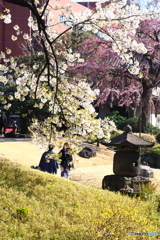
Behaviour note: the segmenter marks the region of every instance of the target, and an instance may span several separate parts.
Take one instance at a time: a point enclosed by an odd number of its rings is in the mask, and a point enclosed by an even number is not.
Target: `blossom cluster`
[[[4,22],[4,23],[8,24],[11,23],[11,18],[10,9],[6,9],[6,7],[3,12],[4,13],[0,13],[0,20],[1,18]]]
[[[7,62],[8,69],[14,69],[17,89],[14,95],[14,99],[18,99],[24,101],[27,96],[35,100],[35,107],[40,109],[47,105],[51,116],[39,123],[36,118],[30,128],[34,136],[38,143],[43,144],[53,138],[57,138],[57,127],[61,127],[64,124],[68,129],[66,135],[69,137],[77,134],[85,137],[86,135],[93,134],[98,138],[109,138],[109,132],[115,128],[114,124],[108,120],[95,119],[97,115],[92,104],[96,98],[98,91],[92,90],[89,84],[83,79],[75,80],[71,80],[67,74],[67,68],[77,61],[82,62],[83,60],[80,54],[75,53],[70,49],[63,45],[62,37],[67,31],[58,35],[54,30],[55,23],[53,14],[49,13],[49,7],[40,5],[36,0],[38,18],[31,16],[28,19],[28,25],[32,31],[32,37],[26,33],[22,32],[18,25],[14,25],[15,34],[11,37],[13,41],[17,40],[19,35],[23,33],[23,38],[30,44],[33,37],[42,47],[43,52],[39,50],[38,54],[39,58],[44,55],[44,63],[42,64],[41,60],[33,62],[31,65],[20,64],[11,57],[6,58],[6,55],[12,53],[8,48],[5,53],[1,53],[0,56],[4,63]],[[107,1],[101,0],[97,2],[96,11],[92,13],[89,9],[85,11],[77,13],[73,13],[71,6],[58,6],[54,7],[55,11],[66,10],[69,15],[70,24],[68,30],[80,29],[84,31],[91,32],[104,39],[112,42],[112,48],[129,67],[129,71],[134,74],[140,74],[138,61],[133,61],[132,51],[136,51],[140,53],[146,53],[147,50],[143,44],[136,41],[132,41],[132,37],[135,33],[141,19],[154,16],[149,13],[142,14],[134,4],[127,8],[125,0],[117,2],[113,1],[109,4],[103,4]],[[11,16],[8,9],[4,11],[0,17],[6,23],[11,23]],[[1,75],[0,80],[4,85],[12,79]],[[7,100],[3,99],[2,103],[8,108],[10,106]],[[7,71],[3,65],[0,65],[0,69]],[[9,96],[10,102],[13,98]]]
[[[137,5],[131,3],[131,6],[127,6],[126,0],[121,1],[117,2],[112,0],[110,4],[103,4],[107,1],[101,0],[96,3],[96,12],[89,16],[89,10],[81,12],[77,14],[73,12],[73,20],[74,24],[81,23],[81,28],[82,26],[84,31],[90,31],[98,35],[102,38],[113,43],[112,46],[113,50],[118,53],[118,54],[124,62],[129,65],[129,71],[133,74],[137,75],[140,74],[139,69],[139,64],[133,61],[133,52],[135,51],[139,53],[143,53],[143,54],[147,53],[147,49],[142,42],[133,41],[133,37],[136,33],[136,29],[139,27],[140,21],[144,19],[157,18],[159,15],[159,11],[156,9],[144,12],[140,11]]]

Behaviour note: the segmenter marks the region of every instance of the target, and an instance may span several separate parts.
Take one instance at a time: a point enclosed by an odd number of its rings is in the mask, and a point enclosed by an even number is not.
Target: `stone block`
[[[113,175],[107,175],[103,178],[102,183],[102,188],[105,189],[116,192],[120,191],[120,192],[124,194],[128,193],[133,194],[140,194],[141,189],[141,185],[144,184],[150,184],[151,180],[150,182],[149,178],[140,176],[132,177],[128,177]]]
[[[132,151],[117,151],[114,156],[113,169],[113,173],[114,171],[115,175],[124,176],[133,177],[138,175],[140,171],[140,157],[138,152]]]
[[[140,165],[140,172],[139,176],[148,177],[149,178],[153,178],[154,177],[154,173],[153,169],[152,169],[148,166]]]
[[[156,159],[151,155],[148,154],[143,158],[143,162],[147,163],[149,167],[150,166],[151,168],[155,168],[156,166]]]

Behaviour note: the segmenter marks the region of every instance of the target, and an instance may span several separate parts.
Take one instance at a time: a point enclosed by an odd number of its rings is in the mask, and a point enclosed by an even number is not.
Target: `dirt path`
[[[79,182],[86,185],[94,186],[100,188],[102,187],[102,181],[104,177],[104,176],[108,175],[113,174],[113,166],[111,165],[104,165],[102,166],[86,167],[82,168],[78,168],[72,171],[71,174],[71,180]],[[156,191],[160,193],[160,169],[154,169],[154,178],[150,178],[150,179],[157,187],[156,186]]]
[[[86,185],[94,186],[100,188],[102,187],[102,180],[105,175],[108,175],[113,174],[113,166],[111,165],[103,165],[101,166],[87,167],[79,168],[72,170],[71,175],[71,180],[79,182]]]
[[[74,156],[75,160],[74,164],[76,168],[71,171],[71,180],[76,181],[80,183],[97,187],[101,188],[102,184],[102,180],[105,175],[113,174],[113,158],[114,152],[105,148],[107,147],[101,146],[100,145],[100,149],[95,147],[97,151],[97,156],[89,159],[82,158],[77,155]],[[15,139],[17,140],[9,139],[0,139],[0,158],[5,158],[12,162],[18,163],[25,167],[30,168],[32,165],[37,166],[39,163],[40,158],[42,154],[46,149],[39,149],[28,139]],[[152,182],[157,185],[157,191],[160,192],[160,169],[154,169],[154,178],[151,178]],[[56,148],[53,150],[58,153],[60,149]],[[60,177],[60,173],[58,170],[58,174]]]

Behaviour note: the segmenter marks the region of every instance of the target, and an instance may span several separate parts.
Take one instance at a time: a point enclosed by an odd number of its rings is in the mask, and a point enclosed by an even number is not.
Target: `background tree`
[[[145,54],[134,51],[133,56],[134,64],[140,67],[140,71],[136,75],[129,72],[130,64],[127,65],[114,50],[111,42],[95,37],[90,38],[80,45],[78,51],[80,51],[85,60],[84,63],[77,63],[74,67],[70,68],[72,74],[74,73],[80,76],[86,76],[87,80],[91,83],[93,89],[98,87],[101,90],[95,106],[103,105],[107,102],[111,106],[124,106],[128,109],[134,109],[135,111],[137,106],[142,107],[141,121],[143,122],[142,127],[142,131],[145,132],[146,128],[146,124],[149,118],[150,108],[154,106],[156,113],[160,110],[159,98],[152,100],[152,90],[157,87],[160,81],[160,32],[160,23],[159,19],[155,20],[142,20],[135,36],[131,36],[130,41],[135,41],[143,43],[146,47],[147,51]]]

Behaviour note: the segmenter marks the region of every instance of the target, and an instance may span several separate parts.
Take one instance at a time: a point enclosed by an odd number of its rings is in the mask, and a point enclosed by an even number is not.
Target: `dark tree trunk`
[[[143,91],[141,99],[140,108],[139,124],[139,132],[145,133],[146,132],[147,124],[147,123],[149,119],[151,106],[150,102],[152,94],[152,89],[148,89],[146,85],[146,87],[143,86]]]

